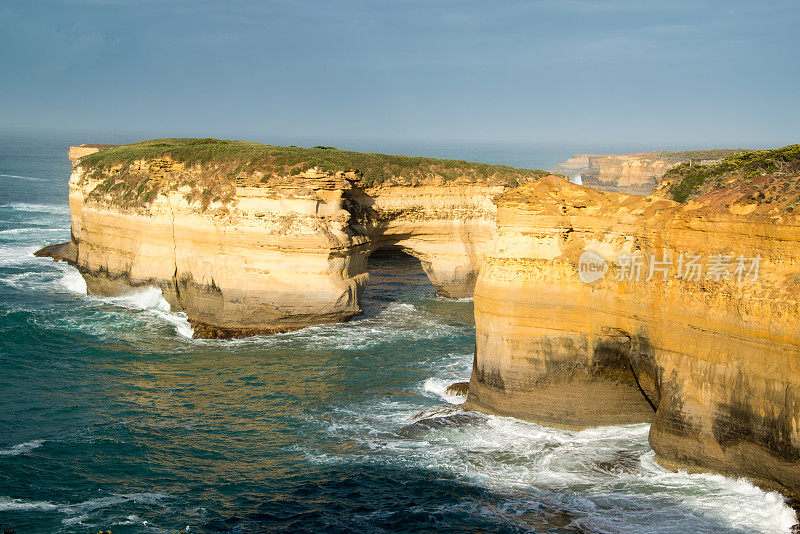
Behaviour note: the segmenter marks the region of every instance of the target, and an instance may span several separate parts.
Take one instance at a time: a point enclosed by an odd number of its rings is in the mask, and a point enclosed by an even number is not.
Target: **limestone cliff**
[[[484,251],[495,232],[495,207],[490,199],[508,188],[541,176],[542,172],[445,160],[353,153],[322,147],[306,149],[214,140],[167,139],[85,153],[86,147],[71,150],[76,162],[70,181],[71,247],[58,249],[61,256],[68,250],[92,293],[114,295],[139,286],[159,286],[174,310],[185,312],[199,337],[241,336],[290,330],[309,325],[342,321],[360,312],[359,298],[368,278],[366,263],[371,252],[385,246],[397,246],[418,257],[439,294],[452,297],[471,296]]]
[[[554,171],[572,178],[580,175],[582,184],[602,191],[621,192],[632,194],[649,194],[659,183],[663,175],[669,170],[684,162],[693,162],[698,165],[707,165],[719,162],[723,158],[740,150],[718,149],[676,152],[660,151],[654,152],[619,155],[577,154],[566,161],[555,166]]]
[[[670,467],[687,467],[749,477],[765,485],[800,495],[800,220],[794,207],[800,199],[797,174],[783,176],[734,177],[718,181],[695,199],[683,204],[657,196],[643,197],[597,191],[550,177],[498,196],[498,236],[485,258],[475,289],[476,353],[467,404],[473,408],[568,428],[652,421],[650,440],[659,461]],[[784,194],[760,195],[775,190]]]

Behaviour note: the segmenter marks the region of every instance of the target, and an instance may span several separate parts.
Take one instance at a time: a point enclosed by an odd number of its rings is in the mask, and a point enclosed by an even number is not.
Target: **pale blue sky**
[[[395,139],[425,141],[626,143],[713,146],[768,146],[800,142],[800,1],[592,1],[584,0],[496,1],[414,0],[334,1],[84,0],[43,1],[3,0],[0,4],[0,130],[66,130],[128,133],[150,137],[179,135],[236,138],[308,138],[335,145],[338,139]]]

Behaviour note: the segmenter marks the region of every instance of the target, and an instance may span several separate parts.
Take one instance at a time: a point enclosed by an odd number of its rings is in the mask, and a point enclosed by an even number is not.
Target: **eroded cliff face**
[[[622,155],[609,155],[577,154],[568,160],[555,166],[554,172],[560,173],[570,177],[581,176],[581,183],[599,190],[614,192],[623,192],[631,194],[647,194],[654,189],[666,171],[678,164],[678,161],[670,161],[661,157],[661,153],[649,153]]]
[[[607,156],[598,160],[598,167],[596,175],[589,175],[583,185],[596,186],[600,189],[637,194],[647,194],[655,188],[664,174],[676,164],[661,158],[656,152],[652,154],[634,154],[622,156]]]
[[[661,151],[620,155],[577,154],[566,161],[555,166],[554,172],[573,178],[581,176],[581,184],[603,191],[642,195],[648,194],[656,188],[666,172],[684,162],[691,162],[697,165],[710,165],[719,161],[725,157],[742,151],[738,149],[713,149],[707,150],[683,151],[679,152]]]
[[[800,495],[800,302],[800,219],[780,203],[758,203],[754,194],[723,187],[682,205],[660,198],[599,192],[551,177],[498,196],[498,238],[486,255],[475,290],[476,355],[467,404],[479,409],[559,427],[574,428],[652,421],[650,440],[659,461],[670,467],[685,467],[748,476],[765,485]]]
[[[375,249],[394,245],[417,257],[440,295],[451,297],[471,297],[485,248],[495,234],[495,206],[490,199],[508,188],[503,183],[463,179],[397,180],[366,184],[358,172],[329,172],[314,168],[288,175],[243,171],[229,164],[189,164],[158,156],[106,169],[89,168],[77,162],[70,180],[70,204],[72,227],[71,259],[86,279],[89,292],[104,295],[122,294],[140,286],[159,286],[173,310],[185,312],[198,337],[230,337],[287,331],[311,325],[343,321],[360,312],[359,297],[368,279],[367,258]]]

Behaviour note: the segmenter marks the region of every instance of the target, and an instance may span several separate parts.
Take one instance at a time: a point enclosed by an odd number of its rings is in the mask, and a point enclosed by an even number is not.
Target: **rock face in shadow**
[[[659,461],[665,466],[714,471],[748,478],[794,495],[800,494],[800,234],[800,218],[778,201],[769,204],[754,202],[755,195],[729,184],[682,205],[656,196],[642,197],[596,191],[551,176],[498,196],[498,237],[486,254],[475,291],[476,353],[467,407],[569,429],[652,421],[650,440]],[[696,277],[688,262],[698,255],[702,271]],[[760,177],[765,189],[770,177]],[[750,269],[758,262],[757,275]]]
[[[100,145],[83,145],[69,150],[74,166],[70,182],[71,239],[70,252],[91,293],[114,296],[142,286],[159,286],[173,310],[185,312],[198,337],[236,337],[287,331],[311,325],[341,322],[360,312],[359,299],[367,280],[367,257],[379,247],[396,246],[418,258],[434,286],[442,296],[459,298],[472,295],[485,247],[495,234],[495,207],[490,198],[506,190],[509,183],[524,183],[540,172],[434,160],[421,179],[405,169],[380,181],[364,179],[364,169],[349,171],[326,171],[310,166],[280,167],[268,172],[222,157],[207,161],[189,162],[153,151],[119,164],[103,165],[85,162],[104,154]],[[212,140],[165,140],[147,146],[187,150],[196,145],[207,150],[255,150],[270,154],[271,146]],[[458,165],[474,165],[483,174],[466,177],[457,175]],[[346,153],[347,157],[368,161],[400,157]]]

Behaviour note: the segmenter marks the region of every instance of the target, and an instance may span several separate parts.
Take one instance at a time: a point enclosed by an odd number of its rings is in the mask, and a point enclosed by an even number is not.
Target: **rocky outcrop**
[[[141,286],[159,286],[173,310],[185,312],[199,337],[228,337],[287,331],[310,325],[343,321],[360,312],[359,298],[368,279],[367,258],[376,249],[396,246],[419,258],[435,289],[445,297],[471,296],[484,251],[495,232],[495,207],[490,198],[506,190],[510,184],[535,178],[536,172],[447,161],[346,153],[325,148],[299,149],[212,140],[161,140],[79,157],[70,179],[71,251],[91,293],[113,296]],[[391,164],[386,176],[366,173],[375,169],[325,170],[308,162],[315,157],[329,165]]]
[[[602,191],[623,192],[634,194],[647,194],[654,189],[665,172],[677,164],[661,158],[658,152],[650,153],[623,155],[611,155],[577,154],[554,168],[554,172],[562,174],[572,178],[580,177],[580,183]]]
[[[779,197],[760,202],[761,191],[771,191],[770,176],[724,184],[683,205],[663,198],[601,192],[550,177],[498,196],[498,238],[486,255],[475,289],[476,352],[467,405],[480,410],[577,430],[598,425],[652,422],[650,440],[659,462],[666,466],[715,471],[750,478],[793,495],[800,495],[800,217]]]
[[[651,153],[647,154],[634,154],[622,156],[608,156],[598,159],[597,174],[588,173],[582,184],[603,190],[624,192],[632,194],[647,194],[657,186],[662,176],[677,163],[661,158],[659,153]]]
[[[673,152],[662,151],[620,155],[576,154],[566,161],[555,166],[554,172],[573,178],[580,177],[580,184],[604,191],[643,195],[649,194],[659,183],[666,172],[683,162],[693,162],[698,165],[708,165],[719,162],[720,158],[739,152],[739,150],[718,149],[712,150]]]

